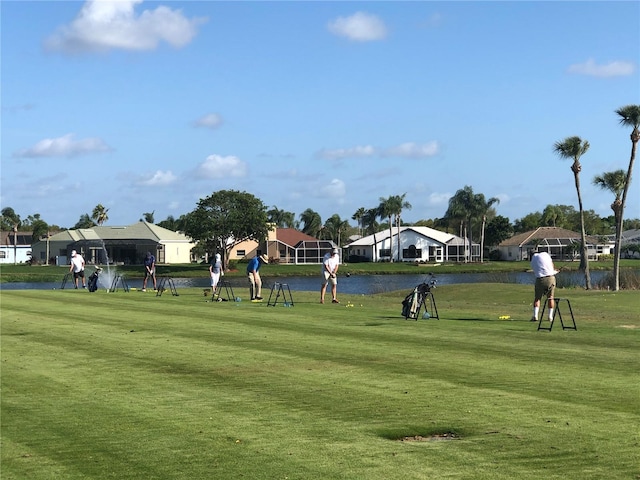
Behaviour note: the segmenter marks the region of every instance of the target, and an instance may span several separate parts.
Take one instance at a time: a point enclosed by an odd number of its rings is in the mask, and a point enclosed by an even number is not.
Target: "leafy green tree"
[[[628,105],[616,110],[616,114],[620,117],[619,122],[623,126],[632,128],[630,139],[632,144],[630,158],[623,191],[621,199],[620,215],[619,224],[616,225],[616,245],[620,245],[622,232],[624,211],[626,205],[627,195],[631,181],[637,146],[640,136],[640,105]],[[619,271],[620,249],[616,247],[614,258],[614,290],[619,291]]]
[[[312,209],[308,208],[300,214],[300,221],[303,223],[302,232],[308,235],[318,238],[322,229],[322,223],[321,216]]]
[[[542,219],[543,225],[555,227],[562,223],[563,217],[563,210],[557,205],[547,205],[542,213]]]
[[[508,218],[503,216],[498,215],[487,222],[486,229],[486,236],[485,240],[487,245],[492,246],[496,246],[513,235],[514,230]]]
[[[91,218],[98,226],[100,226],[105,223],[108,219],[108,213],[107,215],[109,209],[105,208],[102,204],[98,204],[93,210]]]
[[[71,229],[75,229],[92,228],[96,226],[96,224],[90,216],[86,213],[81,215],[78,221]]]
[[[579,269],[584,272],[585,278],[585,287],[587,290],[591,289],[591,285],[585,227],[583,205],[580,186],[580,179],[579,175],[581,170],[580,158],[587,152],[590,146],[589,142],[577,136],[573,136],[554,143],[554,151],[563,159],[573,159],[571,169],[574,175],[574,180],[578,198],[578,202],[581,219],[581,256]]]
[[[535,229],[539,227],[542,223],[542,214],[539,212],[534,212],[526,215],[520,219],[516,219],[514,222],[514,232],[515,234],[527,232]]]
[[[226,267],[231,250],[239,244],[247,240],[254,240],[260,243],[268,237],[268,226],[266,208],[262,201],[249,193],[232,190],[221,190],[199,201],[195,210],[187,214],[184,232],[194,240],[205,243],[210,254],[216,253],[211,248],[224,252],[224,262]]]

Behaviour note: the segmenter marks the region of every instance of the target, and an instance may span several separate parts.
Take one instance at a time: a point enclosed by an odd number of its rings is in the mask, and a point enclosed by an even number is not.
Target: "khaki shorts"
[[[535,300],[539,300],[545,295],[550,299],[554,298],[554,294],[556,285],[556,281],[555,276],[548,276],[546,277],[536,278],[535,285]]]
[[[331,283],[331,285],[337,285],[337,277],[332,277],[330,273],[324,270],[323,275],[323,281],[322,286],[327,285],[327,283]]]

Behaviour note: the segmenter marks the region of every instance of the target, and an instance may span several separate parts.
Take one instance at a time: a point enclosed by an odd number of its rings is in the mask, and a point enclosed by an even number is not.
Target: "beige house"
[[[45,262],[48,257],[51,262],[60,265],[67,265],[71,250],[75,250],[82,254],[88,264],[141,264],[147,251],[151,252],[156,258],[156,262],[160,264],[171,264],[190,263],[190,255],[193,244],[190,239],[183,234],[169,230],[151,223],[141,221],[128,226],[98,226],[86,229],[67,230],[56,234],[48,238],[44,238],[32,245],[32,256],[36,261]]]
[[[573,260],[580,255],[579,247],[582,234],[558,227],[539,227],[537,229],[516,235],[500,243],[497,247],[502,260],[514,261],[529,260],[530,252],[537,246],[540,250],[548,252],[556,260]],[[586,236],[587,251],[589,260],[596,260],[598,255],[613,253],[613,246],[610,242],[591,236]]]
[[[259,243],[253,240],[244,241],[234,247],[230,253],[230,260],[248,260],[257,255],[266,254],[270,263],[291,264],[318,264],[322,262],[324,254],[337,247],[331,240],[320,240],[293,228],[274,228],[269,231],[266,243]]]

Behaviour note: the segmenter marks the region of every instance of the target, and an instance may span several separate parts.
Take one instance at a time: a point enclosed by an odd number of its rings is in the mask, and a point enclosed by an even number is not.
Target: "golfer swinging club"
[[[154,291],[158,288],[156,287],[155,266],[155,257],[148,251],[143,261],[145,269],[142,290],[144,293],[146,289],[147,280],[150,276],[152,279]]]

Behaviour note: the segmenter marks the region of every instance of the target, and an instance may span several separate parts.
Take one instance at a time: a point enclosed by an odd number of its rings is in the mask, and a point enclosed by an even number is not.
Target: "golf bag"
[[[402,302],[402,316],[406,319],[416,319],[417,321],[421,309],[424,307],[425,313],[430,317],[438,318],[437,309],[435,305],[435,300],[431,291],[431,290],[435,288],[436,281],[434,276],[432,273],[429,281],[417,285],[405,298]],[[428,299],[429,306],[426,304]]]
[[[89,276],[88,281],[88,291],[90,292],[94,292],[97,290],[98,278],[101,271],[101,269],[100,268],[96,268],[96,270]]]

